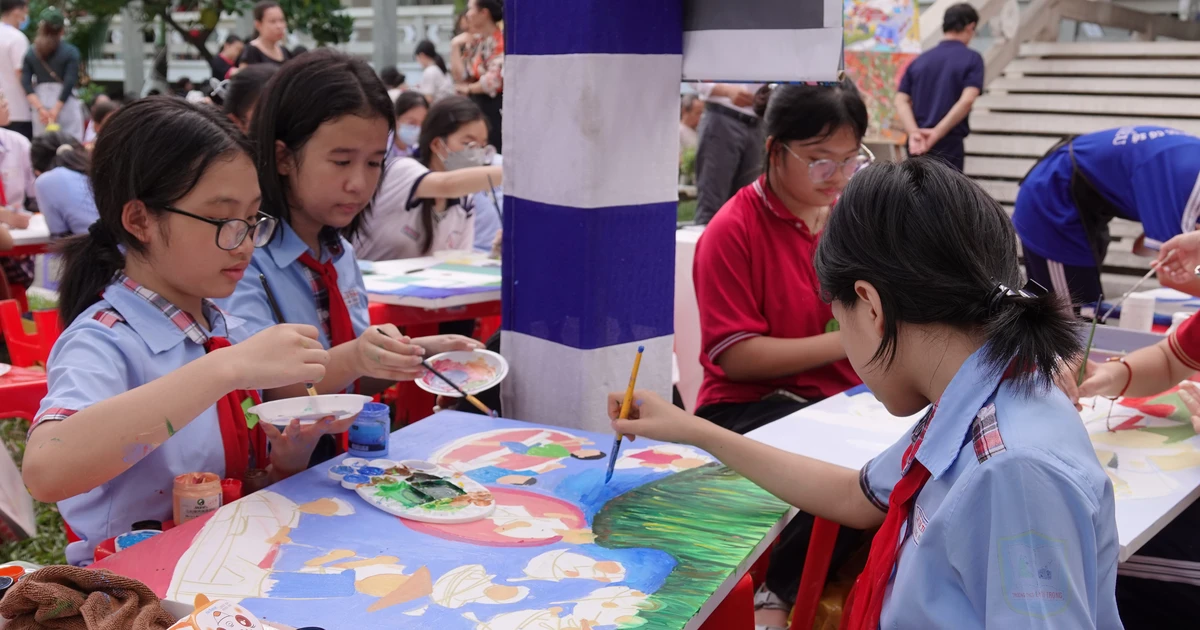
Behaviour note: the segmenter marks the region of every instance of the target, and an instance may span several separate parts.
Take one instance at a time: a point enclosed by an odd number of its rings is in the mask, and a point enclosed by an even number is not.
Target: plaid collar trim
[[[199,345],[204,346],[209,340],[210,336],[191,315],[181,309],[162,296],[133,280],[122,272],[118,272],[114,279],[114,283],[128,290],[152,305],[160,312],[187,338]],[[215,330],[218,323],[224,323],[225,313],[210,300],[204,299],[201,304],[206,317]]]

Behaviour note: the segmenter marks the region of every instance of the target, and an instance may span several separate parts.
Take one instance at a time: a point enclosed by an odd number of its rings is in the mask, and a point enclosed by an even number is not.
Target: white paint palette
[[[371,398],[367,396],[352,394],[329,394],[314,396],[306,396],[283,399],[264,403],[249,408],[247,412],[255,414],[263,421],[276,425],[288,425],[292,419],[298,419],[301,425],[312,424],[328,416],[333,416],[337,420],[343,420],[357,415]]]
[[[366,502],[383,511],[408,520],[441,524],[469,523],[489,517],[495,509],[495,498],[486,488],[465,475],[421,461],[413,460],[394,462],[387,460],[364,460],[356,458],[348,458],[329,469],[329,478],[354,491]]]
[[[438,354],[426,360],[428,365],[453,382],[468,394],[474,395],[496,386],[507,376],[509,365],[501,354],[485,350],[472,350],[470,351],[455,351]],[[427,371],[414,382],[422,389],[436,395],[451,397],[462,397],[457,391],[432,372]]]

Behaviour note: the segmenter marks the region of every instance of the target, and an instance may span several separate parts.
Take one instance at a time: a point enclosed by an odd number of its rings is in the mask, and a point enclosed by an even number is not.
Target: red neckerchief
[[[257,403],[262,401],[255,391],[234,390],[217,401],[217,409],[226,465],[225,478],[242,480],[250,467],[249,458],[253,454],[257,468],[266,468],[268,464],[267,443],[266,435],[258,425],[252,430],[248,428],[242,404],[247,397]],[[225,337],[211,337],[205,345],[206,353],[232,345]]]
[[[338,283],[338,275],[332,259],[325,263],[320,263],[314,259],[310,253],[306,252],[297,259],[305,266],[316,273],[328,296],[330,319],[329,323],[330,343],[332,348],[356,339],[350,314],[339,288]]]

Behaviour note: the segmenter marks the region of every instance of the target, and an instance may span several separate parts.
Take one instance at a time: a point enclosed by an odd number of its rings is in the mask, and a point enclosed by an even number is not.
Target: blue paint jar
[[[350,456],[370,459],[384,457],[388,454],[389,447],[388,443],[390,432],[390,411],[387,405],[379,403],[367,402],[348,431],[349,451]]]

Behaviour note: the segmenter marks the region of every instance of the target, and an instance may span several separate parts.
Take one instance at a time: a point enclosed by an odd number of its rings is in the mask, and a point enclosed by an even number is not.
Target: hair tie
[[[56,156],[60,156],[66,153],[73,152],[73,147],[68,144],[62,144],[57,147],[56,152]]]
[[[1014,290],[1001,282],[997,282],[996,285],[989,294],[987,300],[987,305],[989,313],[993,313],[997,311],[1007,299],[1019,297],[1028,299],[1040,297],[1045,295],[1049,292],[1042,285],[1031,279],[1019,290]]]
[[[115,240],[111,232],[107,227],[103,225],[101,221],[97,220],[90,225],[88,229],[89,236],[99,245],[106,245],[115,244]]]

